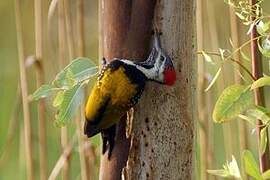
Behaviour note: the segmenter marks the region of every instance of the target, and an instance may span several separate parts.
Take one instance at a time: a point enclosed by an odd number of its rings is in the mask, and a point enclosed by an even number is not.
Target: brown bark
[[[101,38],[100,42],[101,56],[106,58],[109,61],[116,57],[131,59],[139,59],[143,60],[147,57],[149,46],[149,42],[151,34],[152,20],[155,0],[135,0],[133,1],[129,0],[125,1],[119,0],[100,0],[100,32]],[[111,180],[120,179],[122,168],[125,166],[128,154],[129,145],[129,141],[126,137],[125,132],[125,119],[122,119],[119,125],[118,133],[116,142],[111,159],[109,162],[106,155],[101,157],[100,179],[105,180]]]
[[[256,80],[263,76],[262,61],[261,55],[257,44],[257,39],[254,39],[259,36],[255,27],[253,27],[250,37],[252,39],[251,44],[251,48],[252,68],[252,74],[255,78]],[[266,148],[265,153],[261,152],[259,147],[260,147],[261,138],[260,137],[260,132],[263,128],[261,120],[257,120],[257,125],[256,129],[257,133],[257,139],[259,155],[260,168],[261,172],[263,172],[269,169],[270,165],[269,160],[269,152],[269,145],[268,142]],[[265,98],[263,90],[263,88],[256,88],[258,89],[254,89],[254,91],[255,105],[264,106],[265,106]],[[250,4],[252,5],[256,4],[257,0],[250,0]],[[254,21],[256,17],[252,17],[251,20]],[[267,139],[268,137],[268,131],[267,133]]]
[[[195,91],[195,67],[193,39],[195,18],[195,1],[185,0],[180,1],[176,0],[167,1],[162,0],[156,5],[155,14],[155,23],[163,34],[161,38],[163,48],[173,59],[177,73],[177,83],[172,87],[162,86],[155,83],[149,83],[139,104],[135,109],[131,137],[131,147],[127,164],[124,174],[125,179],[135,180],[138,179],[193,179],[192,167],[193,165],[193,155],[194,126],[193,117],[195,106],[194,101],[196,97],[194,93]]]
[[[156,18],[155,25],[163,34],[161,38],[163,46],[168,54],[173,58],[177,72],[178,81],[174,87],[163,86],[153,83],[148,84],[140,103],[135,110],[131,136],[131,148],[128,160],[128,164],[122,177],[126,179],[192,179],[192,161],[194,129],[193,126],[193,112],[195,108],[193,101],[195,85],[194,77],[195,71],[192,69],[194,61],[193,50],[193,35],[195,14],[194,1],[182,1],[172,0],[166,2],[162,0],[156,7]],[[151,32],[153,12],[155,0],[136,0],[132,1],[108,0],[102,0],[100,6],[101,23],[100,27],[102,56],[109,60],[115,57],[144,60],[148,56],[149,43]],[[110,161],[107,160],[107,156],[103,156],[101,162],[100,179],[120,179],[122,169],[126,164],[129,146],[129,141],[126,137],[125,132],[125,118],[121,122],[115,147]]]

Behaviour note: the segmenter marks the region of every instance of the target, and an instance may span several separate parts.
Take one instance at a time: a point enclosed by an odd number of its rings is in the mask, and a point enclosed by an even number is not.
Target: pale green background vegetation
[[[14,1],[0,0],[0,104],[0,180],[26,179],[23,134],[23,127],[22,108],[21,103],[17,111],[15,106],[17,97],[17,90],[19,79],[19,71],[14,9]],[[203,7],[203,25],[204,34],[203,38],[204,50],[217,52],[219,47],[224,49],[231,48],[229,41],[230,36],[229,7],[221,0],[207,0]],[[229,148],[228,146],[233,149],[233,154],[240,163],[240,154],[238,142],[238,131],[235,127],[229,137],[227,129],[222,127],[222,125],[212,123],[212,117],[211,117],[213,106],[217,98],[219,93],[216,86],[206,94],[210,98],[208,110],[210,127],[209,132],[210,149],[213,154],[214,163],[212,169],[220,168],[225,161],[230,159],[231,155],[226,155],[225,150]],[[46,82],[51,82],[58,71],[58,58],[57,13],[56,11],[50,23],[50,30],[48,30],[48,23],[47,14],[49,0],[44,3],[44,33],[45,39],[43,43],[45,47],[44,58],[44,62],[46,78]],[[98,0],[89,0],[85,5],[85,28],[86,56],[91,59],[97,62],[98,58]],[[54,116],[54,110],[49,100],[47,102],[47,129],[49,174],[61,154],[60,135],[60,129],[54,126],[53,122]],[[25,55],[29,56],[33,55],[35,51],[34,36],[34,0],[23,0],[21,3],[21,14],[23,26],[23,34],[25,49]],[[31,104],[31,116],[33,135],[33,154],[36,171],[36,177],[38,177],[38,171],[39,163],[38,154],[36,101]],[[71,179],[76,179],[79,174],[79,159],[76,147],[71,159]],[[232,66],[228,63],[223,73],[223,80],[219,80],[225,86],[233,83]],[[33,93],[36,88],[35,77],[35,70],[32,66],[27,69],[29,88],[29,93]],[[10,148],[6,149],[4,148],[7,141],[10,120],[14,117],[16,122],[16,126],[13,130],[14,134]],[[247,28],[240,24],[239,34],[242,43],[248,39],[247,33]],[[256,143],[254,135],[251,135],[251,129],[249,129],[249,144],[255,155],[257,154],[255,147]],[[206,77],[210,77],[216,72],[217,67],[207,65]],[[74,134],[75,122],[70,122],[68,128],[70,137]],[[74,19],[76,6],[75,1],[70,0],[70,4],[72,15]],[[198,142],[196,149],[197,158],[200,157],[199,152],[200,148],[205,145]],[[268,60],[264,61],[265,72],[269,75]],[[266,89],[266,98],[269,102],[269,89]],[[266,1],[264,9],[269,9],[270,5]],[[93,143],[97,147],[99,138],[97,137]],[[98,164],[97,162],[95,171],[97,174]],[[7,155],[3,161],[3,154]],[[98,147],[96,149],[98,154]]]

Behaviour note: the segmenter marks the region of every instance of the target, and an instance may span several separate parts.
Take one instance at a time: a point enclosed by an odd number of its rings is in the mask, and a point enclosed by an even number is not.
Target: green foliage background
[[[8,1],[4,0],[0,2],[0,22],[1,26],[0,31],[0,105],[0,179],[6,180],[9,179],[18,179],[22,180],[26,179],[24,148],[24,144],[19,142],[24,138],[22,125],[23,121],[22,114],[22,107],[20,103],[19,111],[14,112],[15,106],[17,88],[19,80],[19,70],[14,10],[14,1]],[[47,16],[44,17],[45,26],[44,31],[45,37],[44,44],[45,48],[44,57],[44,62],[46,78],[46,83],[51,82],[58,71],[58,59],[57,14],[57,9],[52,19],[50,31],[48,31],[47,22]],[[90,1],[85,1],[85,28],[86,56],[97,62],[98,56],[98,0],[92,0]],[[47,133],[49,174],[61,154],[60,137],[60,129],[55,126],[53,122],[55,113],[50,101],[47,99]],[[23,36],[25,43],[25,55],[30,56],[35,53],[34,32],[34,0],[23,0],[21,4],[23,31]],[[36,106],[37,101],[31,104],[31,118],[32,124],[35,173],[37,180],[39,176],[38,171],[39,166],[37,132],[38,127],[37,123]],[[8,154],[7,158],[2,161],[1,157],[4,152],[4,146],[8,137],[9,121],[13,115],[15,117],[16,124],[15,135],[10,149],[7,150]],[[70,169],[71,179],[75,179],[78,177],[80,164],[76,147],[72,157],[72,165]],[[36,89],[35,78],[35,71],[34,67],[29,67],[27,71],[28,75],[29,89],[29,93],[33,93]],[[69,0],[73,19],[75,17],[76,1]],[[75,127],[75,122],[67,124],[70,137],[74,133]],[[51,1],[44,1],[44,14],[47,14],[49,3]],[[97,137],[92,141],[98,148],[99,137]],[[52,45],[49,48],[48,44]]]
[[[15,27],[14,1],[0,0],[0,95],[0,180],[18,179],[22,180],[26,179],[25,170],[25,163],[22,122],[23,123],[21,103],[18,111],[14,110],[15,108],[19,75],[18,57]],[[218,50],[219,47],[226,49],[231,47],[229,40],[230,34],[229,6],[225,4],[223,0],[205,0],[203,6],[203,43],[205,51],[211,51]],[[238,138],[238,130],[233,128],[233,133],[229,135],[221,124],[214,124],[211,115],[216,101],[221,92],[219,91],[217,86],[213,86],[205,95],[209,100],[209,109],[206,110],[209,116],[208,122],[212,124],[209,130],[209,137],[214,163],[212,169],[221,168],[225,161],[231,159],[231,155],[226,154],[226,149],[233,149],[233,154],[238,162],[240,162],[240,154],[239,145],[236,139]],[[58,64],[57,12],[56,11],[52,19],[50,31],[48,31],[47,20],[46,16],[44,18],[45,26],[44,30],[45,38],[44,43],[45,47],[44,58],[44,62],[46,78],[46,83],[51,82],[59,71]],[[97,62],[98,56],[98,0],[86,0],[85,9],[85,28],[86,56]],[[60,137],[60,132],[59,128],[55,127],[53,121],[55,112],[49,100],[47,102],[47,131],[49,174],[61,154]],[[33,55],[35,51],[34,34],[34,0],[21,0],[23,31],[23,36],[25,43],[25,55],[29,56]],[[36,177],[39,177],[38,170],[39,165],[38,152],[37,130],[36,101],[31,104],[31,115],[33,135],[34,158],[36,170]],[[218,80],[223,88],[233,83],[233,67],[228,63],[222,73],[222,78]],[[9,123],[12,116],[15,116],[16,126],[14,131],[15,135],[10,149],[4,150],[8,135]],[[71,179],[77,179],[79,172],[79,157],[76,148],[72,158]],[[33,67],[29,67],[28,70],[29,93],[33,93],[36,89],[35,78],[35,71]],[[248,138],[250,148],[257,161],[256,145],[255,136],[251,134],[252,129],[250,127]],[[246,33],[249,27],[239,26],[240,41],[243,42],[249,38]],[[206,77],[213,77],[219,68],[208,64],[207,67]],[[73,19],[75,19],[75,14],[76,2],[73,0],[69,0]],[[198,141],[195,149],[197,158],[200,159],[200,148],[205,145]],[[76,127],[74,122],[67,124],[70,138]],[[269,63],[265,57],[264,64],[265,73],[269,75]],[[269,92],[270,88],[265,88],[266,99],[268,107],[270,103]],[[46,15],[49,6],[49,1],[44,1],[44,10]],[[95,137],[92,142],[97,148],[99,144],[99,137]],[[270,7],[268,0],[262,5],[267,11]],[[4,152],[8,154],[6,159],[1,159]],[[96,163],[95,172],[97,178],[98,167],[98,163]],[[244,62],[248,66],[249,62]],[[197,140],[200,139],[198,134]],[[244,52],[248,52],[247,48]],[[99,149],[96,148],[98,154]],[[212,17],[212,22],[209,18]],[[227,139],[230,137],[234,139]],[[232,144],[233,146],[228,148]]]

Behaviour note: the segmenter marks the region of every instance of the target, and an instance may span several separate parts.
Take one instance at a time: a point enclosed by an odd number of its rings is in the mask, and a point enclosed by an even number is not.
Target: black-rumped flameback
[[[110,158],[114,146],[116,131],[116,125],[124,114],[125,115],[127,111],[137,103],[142,94],[147,81],[153,81],[167,85],[173,85],[176,79],[176,73],[171,58],[161,49],[159,36],[155,34],[152,51],[146,61],[140,62],[136,62],[129,60],[116,58],[108,64],[105,62],[101,71],[99,74],[98,79],[90,94],[86,105],[85,114],[86,119],[85,123],[84,132],[89,138],[101,132],[103,143],[103,153],[105,153],[108,148],[108,158]]]

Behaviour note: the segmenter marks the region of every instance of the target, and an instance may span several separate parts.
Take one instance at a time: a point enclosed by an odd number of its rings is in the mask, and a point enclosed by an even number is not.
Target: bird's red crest
[[[176,80],[176,73],[174,69],[175,68],[169,68],[165,70],[164,75],[164,80],[165,84],[170,86],[174,85],[174,84]]]

